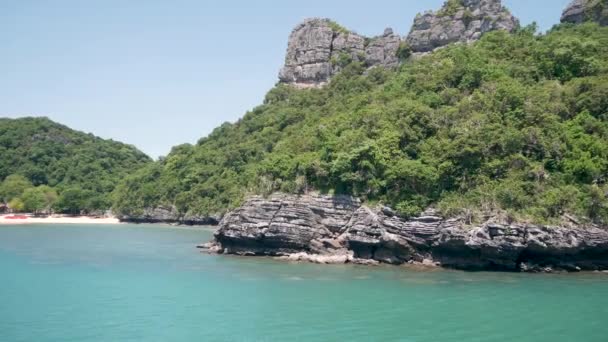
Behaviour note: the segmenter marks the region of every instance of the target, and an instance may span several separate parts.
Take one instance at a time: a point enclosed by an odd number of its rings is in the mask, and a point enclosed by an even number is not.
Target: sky
[[[206,1],[190,0],[89,0],[0,0],[0,117],[46,116],[69,127],[134,145],[154,158],[165,155],[176,145],[195,142],[226,121],[234,122],[249,110],[262,103],[265,93],[274,86],[284,59],[289,33],[296,24],[308,17],[329,17],[357,33],[371,36],[381,34],[386,27],[392,27],[400,36],[408,33],[416,13],[440,7],[444,0],[307,0],[303,1],[239,0]],[[524,26],[536,20],[543,32],[558,23],[562,11],[570,0],[502,0]]]

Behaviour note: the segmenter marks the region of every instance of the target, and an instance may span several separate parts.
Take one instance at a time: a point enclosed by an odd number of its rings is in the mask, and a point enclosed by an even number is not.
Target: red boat
[[[8,215],[10,216],[5,216],[5,219],[28,219],[28,216],[22,215]]]

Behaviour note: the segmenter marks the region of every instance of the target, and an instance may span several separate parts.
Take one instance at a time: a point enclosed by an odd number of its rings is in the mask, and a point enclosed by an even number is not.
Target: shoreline
[[[15,215],[9,214],[2,214],[0,217],[0,226],[5,225],[16,225],[39,224],[117,224],[121,223],[119,219],[115,217],[106,217],[98,218],[87,216],[78,216],[56,215],[45,217],[35,217],[27,215],[16,215],[19,216],[27,216],[23,219],[10,219],[6,217],[16,216]]]

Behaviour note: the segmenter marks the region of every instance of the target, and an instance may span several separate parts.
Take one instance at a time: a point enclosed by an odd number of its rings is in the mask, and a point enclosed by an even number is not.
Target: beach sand
[[[84,216],[68,216],[56,215],[45,217],[28,217],[25,219],[8,219],[5,217],[13,215],[0,215],[0,225],[32,224],[116,224],[120,223],[118,219],[112,217],[96,218]]]

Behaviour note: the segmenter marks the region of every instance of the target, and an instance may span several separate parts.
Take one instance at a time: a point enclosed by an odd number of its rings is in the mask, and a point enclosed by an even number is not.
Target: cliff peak
[[[301,88],[323,86],[346,65],[353,61],[364,62],[367,67],[381,66],[386,67],[395,67],[399,65],[400,59],[411,52],[418,53],[425,53],[455,42],[470,42],[479,39],[484,33],[494,30],[514,31],[519,25],[519,21],[502,5],[501,0],[447,0],[439,11],[430,11],[417,15],[408,37],[403,39],[390,28],[385,29],[382,35],[370,38],[358,34],[327,18],[308,18],[294,28],[289,38],[285,64],[279,74],[280,82],[294,85]],[[407,48],[407,54],[402,54],[403,48]]]
[[[412,52],[419,53],[429,52],[452,43],[460,42],[465,43],[477,40],[486,32],[498,30],[514,31],[519,25],[519,21],[502,5],[501,0],[447,0],[439,11],[430,11],[417,15],[407,40]]]
[[[574,0],[567,6],[562,15],[561,22],[566,23],[566,22],[578,24],[588,21],[594,21],[603,26],[608,25],[608,0]]]
[[[370,67],[375,65],[392,66],[398,65],[397,51],[401,40],[399,36],[395,35],[391,29],[386,29],[381,37],[367,38],[343,27],[331,19],[323,18],[309,18],[297,25],[293,30],[289,38],[288,47],[284,66],[278,75],[281,82],[295,85],[299,87],[315,87],[325,85],[332,76],[339,72],[344,66],[352,61],[358,61],[365,62]]]

